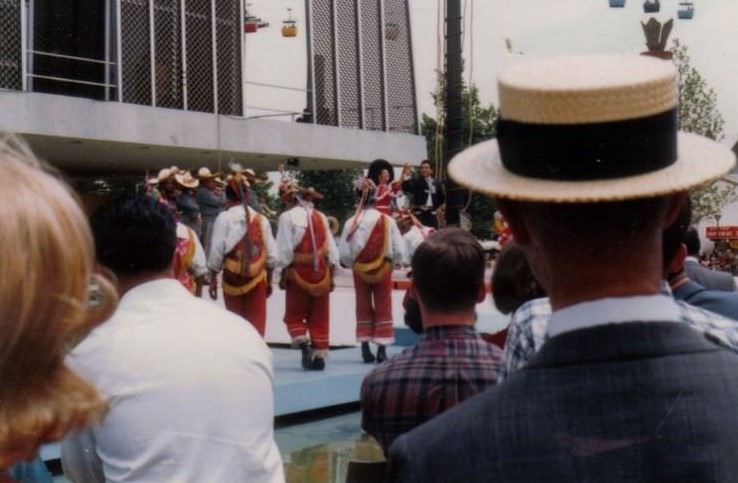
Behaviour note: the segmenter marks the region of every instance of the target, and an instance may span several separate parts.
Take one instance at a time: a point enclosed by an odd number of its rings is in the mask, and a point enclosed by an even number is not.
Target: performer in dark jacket
[[[445,202],[445,190],[441,182],[432,177],[433,171],[429,160],[423,160],[420,165],[419,176],[414,176],[410,177],[410,166],[407,162],[403,169],[403,177],[402,188],[405,193],[410,193],[412,197],[412,210],[422,225],[438,228],[438,222],[437,211]]]

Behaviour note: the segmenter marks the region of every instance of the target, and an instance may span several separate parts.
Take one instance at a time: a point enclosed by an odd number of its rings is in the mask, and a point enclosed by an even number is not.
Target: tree
[[[469,87],[465,87],[462,94],[464,118],[463,125],[464,139],[471,145],[496,137],[496,131],[498,116],[498,112],[494,105],[484,106],[480,103],[477,86],[472,85]],[[470,193],[470,202],[467,209],[472,221],[471,232],[480,239],[489,239],[492,234],[492,219],[495,206],[493,199],[481,193]],[[426,139],[431,163],[436,164],[438,154],[443,152],[442,145],[437,143],[443,143],[442,132],[439,128],[437,120],[423,113],[421,125],[421,131]],[[434,102],[439,103],[439,98],[434,95]]]
[[[327,215],[336,217],[339,221],[340,227],[354,213],[356,202],[354,187],[355,180],[364,173],[362,169],[352,168],[353,169],[330,170],[301,171],[296,174],[296,178],[304,188],[313,187],[319,192],[324,195],[324,199],[317,201],[316,206]]]
[[[708,85],[696,68],[692,66],[687,46],[681,44],[678,39],[673,39],[672,46],[673,59],[679,73],[679,107],[678,122],[681,130],[701,135],[718,141],[723,138],[724,120],[717,107],[717,94]],[[719,180],[693,190],[691,194],[692,204],[692,222],[696,224],[701,220],[713,218],[721,213],[723,207],[727,204],[738,200],[734,184]]]

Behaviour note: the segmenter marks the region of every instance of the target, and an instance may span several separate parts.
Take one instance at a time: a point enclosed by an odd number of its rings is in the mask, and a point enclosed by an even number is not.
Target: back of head
[[[498,257],[492,276],[492,294],[494,303],[498,310],[504,314],[512,313],[527,301],[545,296],[545,292],[539,284],[533,273],[523,250],[514,243],[509,243]]]
[[[694,227],[690,227],[687,231],[684,238],[684,242],[687,248],[687,254],[690,256],[698,257],[700,252],[701,246],[699,235],[697,231]]]
[[[113,272],[119,277],[132,277],[150,274],[157,274],[167,271],[172,265],[176,242],[176,222],[168,208],[151,197],[139,194],[135,195],[125,195],[103,206],[92,215],[91,222],[96,248],[98,261]]]
[[[456,228],[447,228],[433,233],[419,246],[412,258],[412,269],[414,283],[421,302],[429,310],[447,313],[467,310],[475,306],[480,290],[483,285],[485,263],[483,250],[474,236],[463,230]]]
[[[4,171],[0,181],[0,191],[3,197],[0,209],[3,225],[0,236],[3,254],[0,261],[0,325],[0,429],[0,466],[8,465],[8,453],[34,451],[39,443],[61,438],[67,431],[84,426],[100,413],[104,405],[94,389],[63,365],[67,341],[90,326],[87,315],[88,288],[93,266],[93,244],[86,218],[70,190],[54,176],[42,169],[38,161],[13,138],[3,137],[0,141],[0,162]]]

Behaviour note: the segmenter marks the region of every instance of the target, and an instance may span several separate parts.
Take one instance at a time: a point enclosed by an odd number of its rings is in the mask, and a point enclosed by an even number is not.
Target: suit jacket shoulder
[[[710,343],[703,335],[680,323],[622,323],[574,331],[550,339],[527,367],[512,375],[503,385],[493,387],[397,439],[389,450],[390,474],[394,481],[440,482],[445,481],[715,481],[730,480],[738,471],[738,460],[723,457],[738,451],[738,415],[731,408],[738,404],[738,355]],[[696,433],[685,428],[701,428]],[[702,448],[697,453],[688,448]],[[730,414],[719,412],[724,407]]]

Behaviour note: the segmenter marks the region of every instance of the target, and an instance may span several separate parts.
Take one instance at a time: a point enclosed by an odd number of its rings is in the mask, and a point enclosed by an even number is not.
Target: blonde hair
[[[100,416],[106,405],[96,389],[69,369],[64,362],[67,343],[90,328],[93,318],[99,321],[99,307],[88,311],[88,292],[94,264],[93,241],[87,221],[72,192],[36,160],[25,145],[15,137],[0,133],[0,195],[2,199],[0,206],[0,248],[0,334],[0,465],[13,464],[13,458],[32,455],[39,445],[63,437],[67,432],[87,426]],[[103,285],[108,305],[116,300],[108,282],[97,280],[98,286]]]

